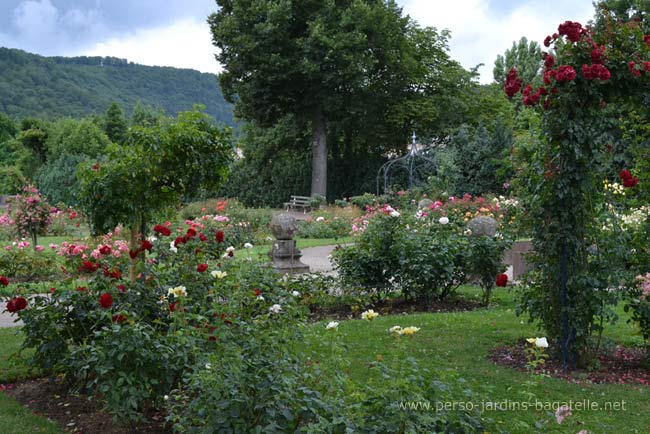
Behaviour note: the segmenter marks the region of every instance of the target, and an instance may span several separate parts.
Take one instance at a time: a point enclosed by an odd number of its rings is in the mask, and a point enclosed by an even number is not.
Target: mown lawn
[[[474,392],[472,396],[458,395],[458,402],[470,402],[479,407],[493,402],[515,406],[525,402],[548,406],[555,402],[576,401],[584,402],[589,401],[603,407],[608,403],[623,402],[625,410],[576,410],[561,426],[555,422],[552,412],[547,410],[488,410],[483,413],[500,429],[514,434],[539,433],[576,433],[584,429],[593,434],[608,433],[634,433],[647,434],[650,430],[650,396],[648,387],[632,385],[597,385],[572,383],[497,366],[488,359],[488,352],[497,346],[519,342],[528,337],[541,336],[534,327],[515,315],[513,295],[506,291],[497,291],[491,309],[459,313],[441,313],[381,315],[372,322],[357,320],[341,321],[335,336],[344,347],[343,353],[347,359],[346,368],[353,383],[372,383],[381,387],[381,374],[371,365],[380,355],[384,363],[398,363],[406,356],[414,357],[422,366],[426,366],[439,379],[446,382],[465,382],[465,386]],[[47,423],[41,418],[29,416],[11,400],[0,395],[0,433],[60,432],[55,430],[46,430]],[[17,349],[21,340],[15,329],[2,329],[0,333],[0,382],[13,381],[17,378],[33,375],[25,366],[24,361],[10,357]],[[324,370],[333,369],[330,348],[331,332],[325,330],[326,321],[307,326],[304,334],[305,341],[301,351],[307,357],[320,362]],[[627,345],[639,345],[641,341],[633,326],[625,322],[626,317],[620,308],[621,318],[616,326],[607,329],[606,337]],[[394,325],[421,327],[420,331],[413,336],[403,337],[400,346],[387,330]],[[466,297],[475,297],[479,294],[475,288],[467,287],[461,290]]]
[[[498,346],[519,342],[528,337],[542,336],[534,327],[515,315],[513,295],[503,291],[495,296],[495,303],[490,309],[461,313],[435,313],[404,315],[383,315],[371,322],[355,320],[341,322],[337,334],[346,348],[344,352],[350,359],[350,375],[354,382],[381,382],[378,371],[369,367],[379,354],[386,363],[394,363],[406,356],[412,356],[443,379],[461,377],[475,394],[470,400],[480,408],[485,403],[487,409],[494,402],[521,407],[522,402],[544,405],[555,402],[590,400],[603,407],[609,403],[625,401],[625,411],[577,411],[560,426],[556,423],[552,412],[541,410],[486,411],[485,416],[494,420],[498,427],[511,433],[575,433],[585,429],[593,434],[608,433],[650,433],[650,388],[639,385],[601,385],[569,383],[563,380],[533,375],[498,366],[488,359],[489,350]],[[308,328],[306,352],[326,366],[330,360],[330,337],[325,329],[326,321]],[[634,335],[635,328],[625,322],[626,317],[620,308],[621,318],[616,326],[609,329],[605,335],[619,343],[630,345],[641,344],[641,339]],[[395,338],[387,330],[394,325],[421,327],[416,335],[401,338],[406,352],[400,352]],[[465,294],[471,297],[479,293],[473,288],[465,288]],[[467,397],[459,396],[458,402],[468,401]]]

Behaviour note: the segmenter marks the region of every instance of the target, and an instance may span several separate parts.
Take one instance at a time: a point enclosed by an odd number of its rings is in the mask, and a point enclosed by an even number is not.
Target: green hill
[[[220,122],[233,125],[232,108],[224,99],[216,75],[188,69],[138,65],[126,60],[110,57],[44,57],[20,50],[0,47],[0,112],[19,118],[33,116],[50,119],[65,116],[80,117],[95,113],[104,113],[112,101],[118,102],[125,111],[129,112],[137,102],[163,109],[168,115],[189,109],[196,103],[206,105],[206,112]]]

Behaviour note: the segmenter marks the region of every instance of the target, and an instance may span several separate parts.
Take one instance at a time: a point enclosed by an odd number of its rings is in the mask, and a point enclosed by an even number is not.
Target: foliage
[[[79,190],[80,186],[77,180],[76,176],[79,165],[89,161],[88,157],[82,154],[73,154],[63,153],[55,160],[50,162],[41,168],[36,177],[36,181],[43,193],[54,203],[60,203],[72,206],[77,206],[79,202]]]
[[[19,167],[15,166],[0,166],[0,195],[12,195],[18,193],[25,184],[25,179]]]
[[[498,233],[493,237],[483,235],[470,237],[466,259],[467,273],[476,277],[483,292],[483,305],[488,306],[491,299],[491,294],[496,281],[496,276],[504,272],[506,267],[503,263],[503,259],[505,252],[512,244],[512,239],[505,237],[502,233]]]
[[[451,144],[453,150],[454,164],[459,173],[453,184],[446,186],[446,191],[452,191],[462,195],[466,193],[474,195],[482,195],[488,193],[503,193],[503,183],[509,180],[511,173],[505,166],[513,143],[511,132],[501,122],[497,122],[491,133],[483,126],[479,125],[474,131],[464,126],[460,128]]]
[[[166,112],[172,114],[191,109],[194,104],[205,104],[207,112],[215,121],[234,126],[231,106],[225,102],[214,75],[186,69],[138,65],[122,59],[103,57],[43,57],[16,49],[0,48],[0,74],[3,78],[0,84],[0,112],[16,117],[35,116],[51,119],[63,116],[81,117],[96,113],[104,113],[111,103],[115,102],[122,107],[132,107],[138,103],[162,108]]]
[[[420,27],[403,14],[394,2],[363,2],[347,1],[339,3],[279,4],[269,1],[254,5],[241,1],[218,1],[220,9],[209,18],[215,45],[221,49],[218,57],[225,70],[220,79],[226,98],[235,103],[237,113],[240,118],[257,122],[263,128],[289,117],[294,117],[298,127],[294,132],[302,134],[311,123],[312,173],[311,193],[327,194],[327,148],[337,143],[346,148],[345,156],[367,155],[369,149],[402,147],[414,120],[418,124],[432,118],[437,120],[459,112],[459,110],[445,110],[470,82],[472,77],[447,55],[447,33]]]
[[[79,173],[81,185],[80,204],[89,217],[92,231],[106,233],[121,223],[138,227],[151,220],[155,212],[162,210],[165,206],[174,205],[205,187],[214,188],[220,184],[225,176],[227,165],[231,159],[230,132],[214,125],[209,117],[197,110],[179,114],[176,120],[167,120],[164,124],[147,127],[132,128],[124,146],[115,145],[109,149],[108,161],[95,165],[86,164]]]

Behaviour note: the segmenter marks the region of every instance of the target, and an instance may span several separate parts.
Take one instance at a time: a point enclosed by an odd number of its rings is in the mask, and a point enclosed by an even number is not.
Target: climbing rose
[[[102,308],[107,309],[111,307],[113,303],[113,300],[111,295],[107,293],[104,293],[104,294],[100,296],[99,302]]]
[[[496,278],[496,286],[502,287],[506,287],[508,280],[508,276],[505,274],[498,274]]]
[[[552,68],[555,63],[555,57],[549,54],[546,54],[544,58],[544,63],[546,68],[548,69]]]
[[[571,81],[575,79],[576,75],[576,72],[572,66],[568,65],[560,65],[557,71],[556,78],[556,80],[559,82],[567,81]]]
[[[171,235],[171,230],[167,227],[163,225],[158,224],[154,226],[154,232],[155,232],[162,235],[167,236]]]
[[[559,35],[564,35],[572,42],[578,42],[581,36],[584,31],[581,24],[577,22],[565,21],[564,23],[559,25],[558,30]]]
[[[507,74],[504,89],[507,96],[512,97],[520,90],[523,83],[522,79],[517,77],[517,69],[514,67],[512,67]]]

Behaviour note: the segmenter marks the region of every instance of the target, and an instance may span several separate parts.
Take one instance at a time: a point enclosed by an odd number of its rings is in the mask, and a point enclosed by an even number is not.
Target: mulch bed
[[[577,383],[612,384],[635,384],[650,385],[650,364],[645,358],[645,351],[640,348],[632,348],[616,346],[615,350],[608,352],[602,352],[598,357],[598,362],[594,368],[590,370],[579,369],[569,372],[564,372],[560,360],[548,359],[537,372]],[[526,355],[524,351],[526,343],[516,345],[499,347],[490,352],[489,357],[495,364],[526,372]]]
[[[456,298],[449,298],[442,301],[435,301],[428,306],[424,306],[399,298],[387,299],[366,307],[372,309],[383,315],[392,314],[402,314],[434,312],[466,312],[484,308],[484,305],[476,301],[458,297]],[[312,307],[309,316],[311,320],[316,321],[327,319],[335,319],[342,320],[359,318],[360,312],[367,309],[365,308],[357,311],[353,311],[351,306],[342,304],[341,305]]]
[[[164,414],[154,414],[148,415],[149,423],[140,423],[132,425],[125,425],[114,422],[110,415],[103,411],[97,401],[83,396],[70,394],[59,384],[43,378],[34,380],[30,380],[10,385],[0,385],[0,391],[12,397],[36,414],[47,418],[58,423],[65,432],[79,434],[172,434],[171,428],[164,423]]]

